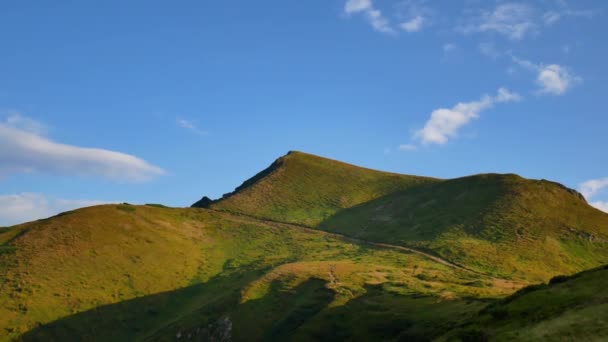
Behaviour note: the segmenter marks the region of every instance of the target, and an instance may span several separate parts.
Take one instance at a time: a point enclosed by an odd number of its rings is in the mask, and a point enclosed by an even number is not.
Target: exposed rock
[[[204,208],[208,208],[211,204],[215,202],[215,201],[206,196],[203,197],[203,198],[192,205],[192,207]]]

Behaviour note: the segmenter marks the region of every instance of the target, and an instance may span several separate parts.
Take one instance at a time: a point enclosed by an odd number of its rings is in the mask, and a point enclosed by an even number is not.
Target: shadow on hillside
[[[488,304],[488,301],[472,299],[458,299],[443,301],[434,296],[422,295],[401,295],[384,290],[383,285],[365,285],[366,293],[349,301],[345,304],[325,310],[299,329],[296,336],[303,340],[332,341],[360,341],[381,340],[404,341],[430,341],[444,334],[451,329],[459,325],[468,317],[474,315]]]
[[[401,241],[430,241],[437,238],[449,228],[457,226],[470,234],[478,234],[484,226],[482,221],[484,214],[493,207],[505,191],[505,179],[509,179],[510,175],[480,175],[434,183],[416,185],[407,189],[391,193],[350,208],[340,210],[320,223],[318,229],[335,232],[372,241],[391,243],[397,244]]]
[[[266,290],[259,293],[260,297],[240,304],[241,290],[244,286],[260,276],[259,272],[214,277],[206,283],[99,307],[40,326],[22,335],[20,341],[79,341],[190,340],[214,341],[303,340],[337,341],[346,340],[392,340],[427,341],[444,333],[458,324],[470,314],[474,314],[488,303],[482,301],[459,299],[448,301],[440,301],[435,297],[416,295],[405,296],[385,291],[381,285],[365,287],[366,293],[349,301],[345,305],[327,308],[335,297],[335,292],[327,288],[324,280],[311,278],[290,289],[284,282],[272,281]]]
[[[172,323],[176,318],[189,315],[195,311],[203,319],[207,315],[223,312],[238,303],[240,288],[260,275],[260,271],[247,273],[236,273],[226,276],[217,276],[212,278],[207,282],[172,291],[164,292],[132,299],[113,304],[105,305],[66,317],[35,328],[20,336],[20,340],[27,341],[72,341],[76,340],[85,341],[129,341],[139,338],[145,338],[146,335]]]
[[[118,341],[147,340],[175,340],[178,336],[183,339],[223,341],[231,338],[237,340],[269,340],[284,339],[294,330],[329,304],[334,299],[334,293],[325,287],[325,281],[317,279],[310,279],[290,290],[285,289],[280,282],[275,281],[270,284],[268,292],[263,297],[239,304],[241,288],[245,285],[261,275],[257,271],[246,274],[237,274],[212,278],[208,282],[172,291],[137,298],[99,307],[63,318],[35,328],[20,336],[19,340],[26,341]]]

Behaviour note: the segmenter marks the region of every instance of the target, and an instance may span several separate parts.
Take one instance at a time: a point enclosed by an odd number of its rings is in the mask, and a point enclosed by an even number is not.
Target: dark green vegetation
[[[553,182],[528,180],[512,175],[483,175],[447,180],[393,174],[370,170],[298,152],[288,154],[220,200],[203,199],[195,205],[203,208],[169,208],[156,204],[137,206],[125,203],[86,208],[0,230],[0,340],[97,340],[120,341],[145,340],[331,340],[532,339],[564,336],[587,339],[607,336],[605,297],[595,293],[605,286],[606,270],[589,271],[573,279],[554,276],[573,273],[608,263],[608,215],[589,207],[578,193]],[[508,296],[524,286],[554,278],[551,284]]]
[[[398,192],[339,213],[321,224],[320,228],[362,238],[430,250],[446,259],[479,271],[513,279],[536,281],[546,281],[557,274],[570,274],[608,262],[608,215],[588,205],[577,193],[551,182],[525,179],[515,175],[486,174],[444,181],[440,183],[429,184]]]
[[[608,294],[605,290],[608,286],[608,265],[603,267],[579,273],[571,277],[560,276],[553,278],[549,284],[534,285],[520,290],[514,294],[483,309],[475,317],[471,317],[468,322],[444,336],[442,340],[453,340],[465,337],[475,337],[488,340],[496,340],[507,341],[522,340],[533,341],[544,340],[565,341],[563,340],[582,341],[605,340],[608,335]]]

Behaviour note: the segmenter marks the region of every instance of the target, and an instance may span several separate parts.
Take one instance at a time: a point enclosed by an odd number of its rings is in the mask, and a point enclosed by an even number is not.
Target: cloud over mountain
[[[495,96],[485,95],[476,101],[458,103],[458,104],[451,108],[441,108],[434,110],[423,128],[417,131],[414,135],[414,139],[419,141],[424,144],[445,144],[451,138],[457,135],[459,129],[470,121],[479,117],[480,113],[492,107],[498,103],[516,102],[521,100],[521,96],[516,93],[511,92],[505,88],[500,88]]]
[[[59,143],[41,135],[38,131],[15,125],[14,122],[25,122],[32,127],[32,121],[24,119],[17,120],[13,119],[0,122],[0,176],[14,173],[31,172],[50,173],[54,174],[101,177],[111,180],[133,182],[144,181],[165,173],[163,169],[132,155],[105,149],[82,147]]]

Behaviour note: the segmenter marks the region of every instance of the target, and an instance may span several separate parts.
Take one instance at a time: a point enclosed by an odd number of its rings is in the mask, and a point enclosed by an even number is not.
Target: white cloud
[[[547,65],[539,64],[535,64],[529,61],[520,59],[514,56],[512,58],[515,63],[528,70],[537,72],[537,77],[536,82],[540,89],[540,93],[555,95],[562,95],[568,91],[572,87],[582,82],[582,78],[574,74],[565,67],[557,64],[551,64]]]
[[[349,0],[345,2],[344,10],[345,14],[349,15],[358,14],[363,14],[367,19],[370,24],[376,31],[384,33],[394,33],[394,29],[390,25],[389,21],[382,15],[381,11],[375,8],[371,0]]]
[[[608,177],[604,178],[594,179],[583,182],[579,187],[579,192],[589,201],[589,204],[603,211],[608,213],[608,202],[604,201],[591,201],[597,194],[605,188],[608,188]]]
[[[113,203],[108,201],[88,200],[77,200],[48,197],[41,194],[33,193],[22,193],[18,194],[0,195],[0,226],[7,226],[21,223],[52,216],[62,212],[83,207],[107,203]]]
[[[608,177],[604,178],[596,179],[589,180],[579,185],[579,190],[585,198],[590,199],[595,196],[598,192],[604,188],[608,187]]]
[[[51,140],[34,131],[24,129],[11,124],[10,119],[5,122],[0,122],[0,175],[21,172],[47,172],[56,174],[71,175],[98,176],[110,179],[124,181],[142,181],[165,173],[164,170],[132,155],[98,148],[87,148],[58,143]]]
[[[543,19],[547,25],[551,25],[556,22],[562,19],[569,17],[587,18],[588,19],[592,18],[596,14],[594,10],[589,10],[587,9],[583,10],[571,9],[566,1],[556,1],[557,9],[548,11],[543,15]]]
[[[397,148],[401,151],[412,151],[417,150],[418,147],[416,145],[412,144],[402,144]]]
[[[523,98],[519,94],[512,92],[505,88],[502,87],[498,89],[497,94],[494,98],[492,102],[499,103],[514,102],[518,102],[522,100]]]
[[[176,122],[178,126],[191,131],[197,134],[201,135],[205,135],[208,133],[207,132],[200,129],[192,122],[188,120],[178,118],[177,120],[176,118]]]
[[[451,138],[457,135],[458,130],[472,120],[478,118],[481,112],[492,107],[497,103],[502,103],[520,101],[523,97],[504,88],[500,88],[495,96],[484,95],[480,100],[463,103],[459,103],[450,109],[444,108],[437,109],[432,112],[430,118],[423,128],[414,133],[413,138],[425,144],[444,144]]]
[[[596,201],[595,202],[591,202],[590,205],[594,207],[607,213],[608,213],[608,202]]]
[[[13,111],[8,111],[4,120],[5,125],[21,129],[30,132],[38,134],[43,134],[46,130],[46,126],[43,124],[35,120],[22,116],[19,112]]]
[[[494,43],[490,42],[483,42],[478,45],[478,47],[481,53],[487,56],[492,58],[496,58],[500,56],[501,53],[499,52]]]
[[[373,7],[371,0],[348,0],[345,5],[344,10],[346,14],[351,14],[361,12],[372,9]]]
[[[548,11],[543,14],[543,18],[542,18],[544,23],[549,26],[552,25],[561,19],[561,14],[555,11]]]
[[[534,8],[529,5],[522,3],[504,3],[497,5],[492,11],[482,11],[481,14],[470,23],[458,29],[464,33],[487,32],[495,32],[503,35],[512,40],[521,40],[527,35],[531,34],[537,31],[537,27],[534,16]]]
[[[518,58],[519,57],[512,56],[512,60],[518,65],[526,69],[533,71],[538,71],[540,70],[540,66],[535,64],[530,61]]]
[[[552,65],[543,66],[539,72],[537,79],[537,83],[542,87],[542,92],[555,95],[562,95],[573,85],[580,82],[580,78],[571,74],[568,70],[561,66],[556,64],[550,64]]]
[[[390,26],[389,21],[382,15],[380,10],[372,10],[365,13],[367,14],[368,20],[374,29],[379,32],[386,33],[394,33],[394,30]]]
[[[400,24],[400,27],[407,32],[411,32],[409,33],[420,31],[423,27],[424,22],[425,24],[425,19],[423,16],[417,15],[409,20]]]

